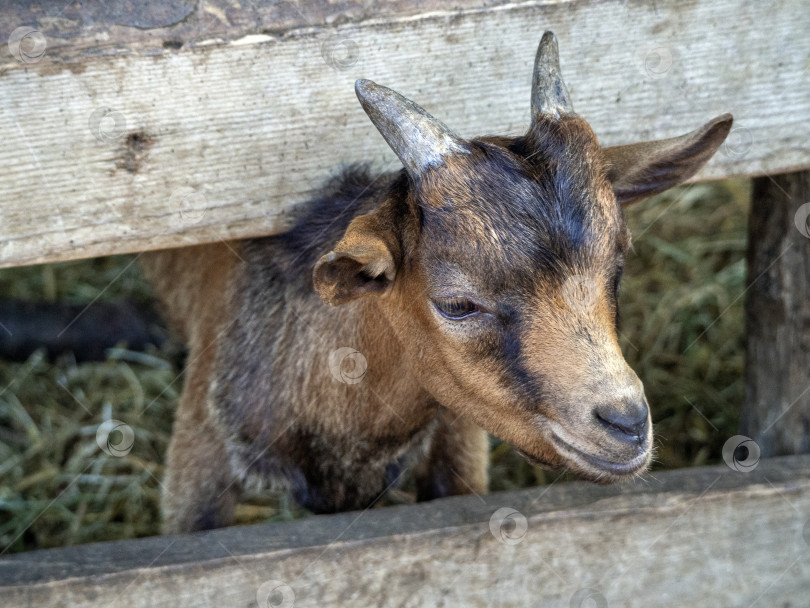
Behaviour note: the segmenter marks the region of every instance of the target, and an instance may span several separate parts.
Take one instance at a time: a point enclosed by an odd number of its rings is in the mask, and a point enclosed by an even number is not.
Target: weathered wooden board
[[[123,53],[136,50],[141,53],[160,53],[165,48],[177,48],[216,38],[230,40],[257,33],[283,35],[290,30],[308,27],[327,27],[372,19],[404,18],[439,10],[447,12],[510,4],[510,0],[205,0],[168,0],[132,3],[110,2],[66,3],[62,0],[6,0],[0,7],[0,40],[7,40],[14,29],[22,24],[34,27],[48,38],[48,56],[75,56],[78,51]],[[543,0],[547,5],[569,0]]]
[[[0,560],[0,595],[6,608],[29,606],[145,606],[251,606],[262,596],[265,606],[466,606],[806,606],[810,585],[810,455],[762,461],[752,473],[738,473],[725,466],[667,472],[627,485],[602,487],[576,482],[519,492],[452,498],[430,503],[311,518],[296,522],[232,528],[195,535],[98,544],[18,555]]]
[[[413,97],[463,135],[522,132],[527,126],[531,63],[541,32],[552,28],[560,39],[562,64],[577,110],[590,121],[605,145],[679,134],[722,112],[731,111],[738,121],[727,145],[699,177],[771,173],[810,166],[810,36],[810,13],[800,1],[718,0],[494,3],[463,0],[457,10],[437,10],[435,1],[423,4],[429,13],[414,14],[415,2],[383,11],[381,18],[355,4],[348,13],[329,12],[324,2],[286,3],[286,13],[257,9],[261,26],[250,30],[248,11],[235,12],[237,38],[228,37],[228,2],[197,3],[196,13],[181,17],[192,3],[170,2],[165,22],[145,23],[136,15],[81,30],[72,48],[69,35],[75,9],[48,16],[43,48],[35,33],[0,51],[0,168],[0,267],[174,246],[274,233],[289,225],[292,210],[343,163],[371,160],[380,168],[397,167],[394,158],[363,113],[353,94],[353,79],[366,76]],[[194,37],[180,48],[172,32]],[[276,14],[283,28],[274,30],[266,21]],[[304,9],[318,5],[320,12],[309,20]],[[206,17],[221,15],[206,32]],[[151,24],[161,34],[148,43]],[[32,15],[16,27],[30,26]],[[146,33],[130,34],[140,24]]]
[[[763,457],[788,454],[810,453],[810,170],[767,178],[756,178],[753,183],[751,213],[749,217],[748,275],[746,291],[746,393],[741,412],[740,433],[755,440]]]

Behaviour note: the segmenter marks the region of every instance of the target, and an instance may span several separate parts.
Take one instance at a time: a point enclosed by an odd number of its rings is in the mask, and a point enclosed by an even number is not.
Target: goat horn
[[[447,126],[427,113],[423,108],[392,90],[365,79],[358,79],[355,84],[355,91],[364,110],[383,137],[402,162],[408,172],[413,178],[417,178],[429,167],[442,164],[444,156],[460,153],[469,153],[469,149],[462,140],[453,134]]]
[[[546,31],[541,39],[536,56],[532,84],[531,103],[533,112],[552,116],[558,119],[561,114],[574,112],[568,91],[563,81],[560,69],[557,40],[552,31]]]

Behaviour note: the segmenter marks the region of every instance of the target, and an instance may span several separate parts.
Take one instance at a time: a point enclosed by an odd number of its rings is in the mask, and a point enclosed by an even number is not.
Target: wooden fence
[[[329,606],[462,606],[466,607],[615,606],[629,607],[666,606],[806,606],[810,587],[810,455],[765,460],[750,474],[722,466],[659,473],[626,485],[601,487],[579,481],[518,492],[449,498],[429,503],[310,518],[289,523],[236,527],[192,535],[103,543],[16,555],[0,561],[0,594],[4,608],[75,606],[105,608],[210,607],[277,606],[301,608]]]

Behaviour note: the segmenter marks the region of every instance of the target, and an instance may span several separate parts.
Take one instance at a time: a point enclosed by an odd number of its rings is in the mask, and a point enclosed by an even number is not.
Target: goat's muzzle
[[[553,446],[568,468],[593,481],[607,483],[641,474],[647,467],[652,457],[652,428],[649,410],[646,400],[642,393],[633,399],[626,398],[617,403],[602,403],[591,409],[590,414],[591,422],[580,433],[578,428],[550,420],[547,428]]]

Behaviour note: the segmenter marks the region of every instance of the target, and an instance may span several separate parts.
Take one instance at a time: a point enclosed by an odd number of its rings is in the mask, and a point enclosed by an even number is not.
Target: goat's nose
[[[618,406],[610,405],[600,405],[594,411],[595,416],[601,424],[605,426],[612,435],[621,441],[642,444],[646,437],[648,406],[643,396],[640,400]]]

